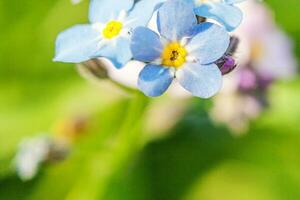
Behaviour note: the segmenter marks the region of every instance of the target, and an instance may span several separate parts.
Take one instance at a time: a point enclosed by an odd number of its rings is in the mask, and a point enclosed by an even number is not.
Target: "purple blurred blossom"
[[[240,27],[233,34],[240,39],[240,44],[234,55],[238,65],[236,69],[228,75],[224,82],[225,86],[221,94],[214,99],[214,106],[211,112],[212,118],[217,122],[226,123],[231,130],[235,133],[244,133],[247,129],[249,120],[254,119],[269,105],[268,100],[268,95],[269,88],[275,81],[285,79],[290,79],[297,74],[297,66],[293,52],[293,46],[291,40],[277,26],[274,22],[272,13],[263,3],[259,3],[253,0],[248,0],[242,7],[244,14],[244,20]],[[218,65],[223,73],[222,68]]]

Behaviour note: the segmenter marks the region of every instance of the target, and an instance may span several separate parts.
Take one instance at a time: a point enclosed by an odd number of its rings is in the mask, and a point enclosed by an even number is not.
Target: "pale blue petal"
[[[158,29],[161,35],[168,39],[173,41],[175,40],[179,40],[186,35],[191,28],[198,23],[195,16],[193,10],[194,5],[181,0],[169,0],[160,7],[158,11],[158,17],[157,19]]]
[[[97,56],[99,57],[103,57],[107,58],[112,61],[116,68],[120,68],[124,66],[132,57],[131,51],[130,48],[130,39],[128,38],[122,37],[118,37],[115,42],[112,41],[108,43],[97,51]]]
[[[243,16],[243,15],[240,9],[231,5],[229,5],[225,3],[213,3],[207,4],[209,3],[205,3],[203,4],[202,4],[194,10],[197,15],[208,18],[213,19],[224,25],[225,27],[228,31],[232,31],[239,26],[242,20]]]
[[[143,27],[137,27],[134,31],[131,40],[131,50],[133,55],[133,59],[145,62],[149,62],[153,61],[158,58],[159,58],[163,49],[163,46],[160,40],[160,38],[158,34],[147,28]]]
[[[117,18],[122,10],[126,11],[130,10],[133,6],[134,4],[134,0],[91,0],[90,4],[89,17],[90,22],[94,23],[98,22],[103,23],[107,23],[108,21],[113,19],[117,19]]]
[[[193,34],[195,35],[188,44],[186,48],[189,52],[190,55],[194,57],[202,64],[208,64],[213,62],[223,56],[223,55],[226,51],[229,45],[230,41],[230,37],[229,35],[224,28],[212,23],[206,22],[198,25],[193,28]]]
[[[129,27],[133,29],[139,26],[146,26],[150,20],[154,12],[163,0],[141,0],[135,4],[133,8],[130,12],[128,18],[125,20],[129,21],[133,21],[129,24]]]
[[[230,4],[235,4],[240,3],[246,0],[224,0],[225,3]]]
[[[222,86],[222,75],[219,69],[216,64],[205,65],[201,65],[197,63],[187,63],[179,69],[176,73],[176,77],[181,86],[191,93],[195,96],[203,98],[209,98],[216,94],[221,88]]]
[[[164,67],[159,65],[153,65],[149,64],[144,67],[144,68],[140,73],[138,82],[138,86],[141,91],[146,95],[152,97],[154,97],[162,95],[168,88],[172,82],[174,78],[174,74],[172,74],[171,69],[171,68]]]
[[[90,59],[94,56],[97,49],[97,45],[100,40],[100,33],[94,30],[91,25],[77,25],[59,34],[56,40],[56,49],[54,61],[66,62],[75,63],[79,63]]]

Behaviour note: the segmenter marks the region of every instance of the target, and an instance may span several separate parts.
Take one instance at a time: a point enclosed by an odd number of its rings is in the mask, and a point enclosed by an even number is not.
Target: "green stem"
[[[69,200],[84,200],[103,199],[107,188],[113,175],[126,166],[128,160],[134,156],[140,149],[143,145],[142,140],[142,129],[141,125],[143,120],[145,111],[149,101],[150,100],[138,92],[135,92],[133,97],[130,102],[126,115],[122,124],[112,124],[115,126],[120,126],[118,132],[112,140],[111,146],[96,153],[90,159],[85,172],[87,172],[82,179],[80,179],[78,183],[69,194],[66,199]]]

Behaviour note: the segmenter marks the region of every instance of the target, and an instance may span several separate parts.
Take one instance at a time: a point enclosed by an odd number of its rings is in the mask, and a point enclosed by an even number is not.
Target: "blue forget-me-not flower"
[[[90,24],[76,25],[59,34],[56,41],[56,54],[54,60],[55,61],[74,63],[78,63],[98,57],[104,57],[109,59],[118,69],[129,61],[132,57],[130,49],[130,34],[133,29],[138,26],[146,26],[152,15],[155,7],[161,0],[141,0],[134,4],[135,0],[92,0],[90,4],[89,17]]]
[[[243,16],[242,12],[239,8],[234,5],[235,4],[245,1],[246,0],[185,0],[188,1],[193,1],[195,5],[195,7],[194,11],[196,15],[211,19],[213,19],[224,25],[227,30],[228,31],[232,31],[239,26],[242,20]]]
[[[193,10],[194,4],[179,0],[168,0],[158,9],[157,24],[159,34],[145,27],[138,27],[134,30],[131,43],[131,49],[134,59],[148,63],[140,73],[138,83],[138,88],[148,96],[160,96],[165,92],[173,81],[178,81],[180,85],[195,96],[205,98],[209,98],[218,92],[222,85],[222,74],[218,67],[214,62],[224,55],[229,45],[230,37],[224,28],[208,22],[197,24],[197,20]]]

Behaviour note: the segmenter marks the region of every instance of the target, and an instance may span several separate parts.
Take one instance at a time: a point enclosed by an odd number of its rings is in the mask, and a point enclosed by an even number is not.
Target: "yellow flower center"
[[[179,67],[185,63],[186,59],[187,52],[185,48],[180,45],[179,43],[175,42],[173,43],[169,43],[164,49],[161,56],[162,58],[162,63],[164,66],[175,67]]]
[[[119,35],[119,34],[123,27],[123,24],[121,22],[117,21],[113,21],[115,20],[111,21],[107,23],[105,28],[103,29],[102,33],[104,37],[104,38],[109,39],[111,39]]]
[[[254,41],[252,45],[250,55],[251,59],[256,60],[258,60],[262,58],[264,54],[264,49],[263,44],[259,41]]]

